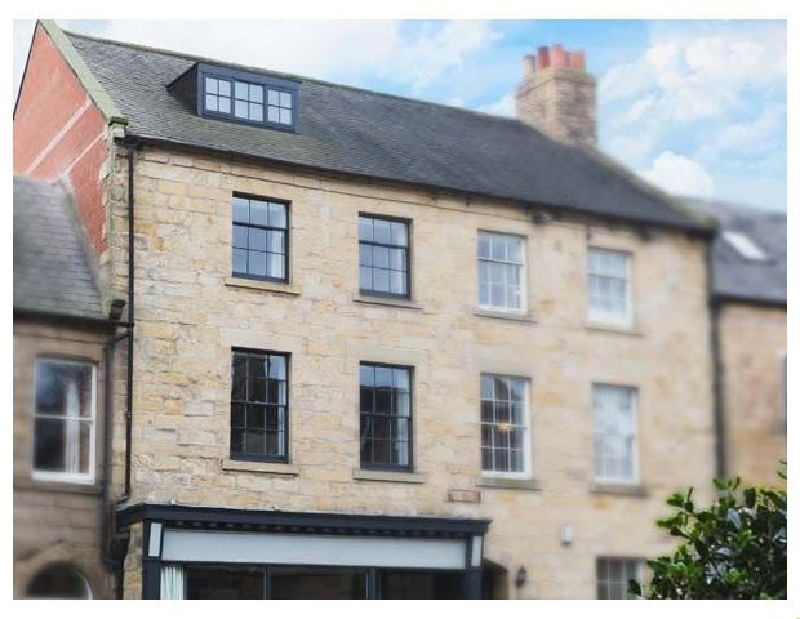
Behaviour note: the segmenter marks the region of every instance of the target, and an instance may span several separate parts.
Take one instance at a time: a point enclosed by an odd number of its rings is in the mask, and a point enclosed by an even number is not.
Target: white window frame
[[[477,292],[479,309],[487,311],[514,314],[526,314],[528,305],[527,294],[527,238],[523,235],[505,232],[500,232],[491,230],[479,229],[478,232],[476,252],[478,271],[478,287]],[[491,292],[490,295],[490,304],[481,303],[480,294],[481,277],[480,276],[480,266],[482,262],[486,262],[490,264],[497,263],[517,266],[520,270],[520,282],[519,289],[520,303],[519,307],[495,306],[491,304]],[[522,250],[521,252],[522,260],[521,264],[505,261],[481,258],[480,255],[480,245],[481,235],[512,237],[519,240],[522,244]]]
[[[81,484],[92,484],[95,480],[96,414],[97,396],[97,368],[95,363],[90,361],[66,359],[55,357],[38,357],[35,361],[34,383],[33,388],[34,395],[33,399],[34,405],[32,419],[32,435],[31,469],[32,479],[39,481],[52,481]],[[91,368],[91,381],[89,429],[89,456],[88,471],[84,473],[73,473],[65,471],[41,471],[35,469],[36,429],[35,425],[36,419],[43,416],[38,415],[38,399],[37,386],[41,363],[50,363],[62,365],[77,365]],[[85,423],[86,419],[78,418]]]
[[[638,412],[639,394],[637,388],[623,385],[604,383],[593,383],[591,389],[591,399],[593,423],[593,464],[592,468],[595,481],[599,483],[624,484],[635,485],[639,483],[639,441]],[[629,391],[631,396],[633,440],[631,450],[631,470],[632,474],[630,478],[610,476],[600,476],[598,469],[598,456],[597,452],[598,430],[597,416],[598,412],[594,405],[596,389],[608,389]]]
[[[529,377],[487,372],[481,372],[479,380],[485,377],[522,380],[524,384],[523,403],[524,407],[523,414],[524,427],[523,450],[523,471],[519,472],[503,471],[488,471],[483,469],[482,462],[482,454],[483,444],[481,435],[479,443],[481,452],[480,457],[481,476],[521,479],[530,479],[532,475],[532,460],[531,443],[532,425],[530,399],[530,389],[531,381]],[[483,399],[480,393],[480,384],[479,387],[479,401],[478,422],[481,429],[483,425],[480,416]]]
[[[644,586],[644,573],[645,563],[642,558],[632,557],[598,556],[596,562],[596,572],[595,576],[597,589],[601,584],[599,569],[599,562],[602,561],[612,562],[635,563],[635,579],[640,585]],[[622,598],[624,600],[630,600],[631,598],[627,596],[627,582],[630,578],[626,578],[623,583],[625,585],[626,597]],[[604,583],[610,582],[608,578],[602,581]],[[623,566],[623,572],[627,571]],[[625,572],[623,576],[628,576]],[[598,596],[597,599],[603,599]],[[617,599],[615,598],[606,598],[609,599]]]
[[[588,319],[591,323],[606,324],[621,327],[633,327],[632,261],[633,257],[631,252],[594,246],[589,246],[587,254],[587,297]],[[626,267],[625,281],[626,283],[625,312],[621,314],[606,312],[593,307],[590,288],[590,282],[593,275],[599,275],[609,277],[616,277],[616,274],[602,273],[591,271],[591,255],[595,252],[616,254],[625,257]]]

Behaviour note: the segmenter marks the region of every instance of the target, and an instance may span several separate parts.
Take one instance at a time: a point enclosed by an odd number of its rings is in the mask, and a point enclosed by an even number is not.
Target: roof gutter
[[[113,330],[118,327],[123,327],[127,326],[127,322],[105,318],[101,318],[67,314],[60,312],[22,308],[15,307],[13,311],[14,318],[41,320],[57,324],[70,325],[78,327],[84,327]]]

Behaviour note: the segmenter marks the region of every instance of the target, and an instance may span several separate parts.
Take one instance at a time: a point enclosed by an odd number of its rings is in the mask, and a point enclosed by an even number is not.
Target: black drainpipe
[[[113,512],[114,508],[110,501],[112,434],[113,436],[113,407],[114,359],[116,344],[130,335],[130,331],[127,327],[124,333],[112,336],[106,343],[104,347],[105,373],[104,436],[103,453],[102,508],[101,546],[103,563],[109,569],[114,571],[117,584],[116,588],[118,600],[121,591],[119,581],[120,571],[119,566],[120,562],[116,554],[116,548],[112,548],[112,541],[113,537],[112,528],[115,521]]]
[[[716,478],[727,478],[727,452],[724,389],[724,365],[722,359],[720,332],[720,324],[721,305],[714,293],[714,267],[713,262],[714,240],[710,240],[706,249],[707,273],[707,297],[709,310],[712,363],[712,406],[713,412],[715,469],[714,474]]]
[[[116,499],[116,505],[129,499],[130,495],[133,389],[133,341],[134,317],[134,156],[137,145],[135,138],[128,137],[124,143],[127,148],[128,162],[128,296],[127,302],[128,314],[125,333],[111,340],[106,351],[106,374],[113,382],[113,362],[111,358],[116,342],[128,338],[127,357],[126,400],[125,415],[125,441],[124,490],[122,495]],[[110,506],[110,500],[104,520],[108,528],[114,523],[113,536],[110,530],[105,531],[105,541],[108,545],[109,553],[108,562],[115,568],[116,592],[116,599],[124,599],[124,562],[127,555],[128,541],[127,535],[117,536],[115,513],[116,506]],[[106,433],[108,455],[106,461],[108,480],[107,485],[110,484],[110,444],[111,432]],[[107,388],[106,410],[109,417],[113,406],[113,401],[109,396],[112,390]]]

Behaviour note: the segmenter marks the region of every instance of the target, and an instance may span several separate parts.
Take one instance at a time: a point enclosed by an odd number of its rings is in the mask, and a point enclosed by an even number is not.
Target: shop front
[[[123,527],[139,521],[144,525],[142,598],[146,599],[480,599],[483,539],[490,522],[483,519],[379,516],[246,510],[158,505],[138,505],[120,511],[117,522]]]

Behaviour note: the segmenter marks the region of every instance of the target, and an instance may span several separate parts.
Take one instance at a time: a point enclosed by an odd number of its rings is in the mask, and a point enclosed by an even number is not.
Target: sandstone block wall
[[[675,489],[695,486],[701,501],[709,498],[713,464],[709,328],[703,243],[667,231],[646,242],[626,227],[578,221],[535,225],[521,208],[430,193],[145,147],[136,160],[136,315],[132,500],[193,505],[389,514],[491,517],[485,557],[513,572],[525,565],[531,578],[519,595],[532,598],[594,598],[596,556],[652,556],[673,546],[653,523],[666,513],[663,499]],[[289,467],[243,467],[229,461],[231,347],[268,349],[291,354]],[[414,366],[414,475],[393,481],[359,478],[359,361],[394,363]],[[532,469],[540,490],[485,487],[480,481],[479,373],[510,373],[530,378]],[[231,280],[231,193],[241,192],[290,202],[290,284],[262,288]],[[593,486],[593,431],[591,383],[613,382],[638,388],[639,495],[631,496]],[[411,219],[412,307],[371,304],[358,297],[358,212]],[[525,235],[529,321],[510,321],[477,314],[477,230]],[[595,246],[632,251],[635,326],[629,331],[600,330],[587,326],[586,247]],[[119,156],[112,197],[117,291],[125,291],[125,159]],[[448,503],[449,490],[480,491],[478,503]],[[562,547],[559,532],[564,524],[574,527],[574,543]]]

